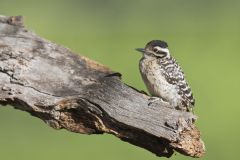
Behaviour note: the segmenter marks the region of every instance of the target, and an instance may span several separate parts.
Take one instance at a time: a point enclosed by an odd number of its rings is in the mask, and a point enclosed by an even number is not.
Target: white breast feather
[[[145,59],[140,63],[141,67],[140,68],[142,76],[143,79],[151,95],[154,96],[161,97],[167,101],[173,106],[176,106],[181,105],[181,97],[178,93],[179,88],[178,87],[178,86],[171,84],[168,82],[167,81],[163,75],[161,70],[159,66],[156,61],[152,60],[153,61]]]

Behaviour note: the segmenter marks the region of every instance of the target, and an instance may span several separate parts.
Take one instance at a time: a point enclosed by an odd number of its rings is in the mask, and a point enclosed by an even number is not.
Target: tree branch
[[[73,132],[88,134],[98,134],[107,133],[115,135],[122,140],[146,149],[160,156],[170,157],[175,150],[185,155],[196,157],[200,157],[204,155],[205,151],[204,144],[200,138],[200,133],[194,124],[196,117],[191,113],[176,110],[166,104],[159,102],[148,106],[148,96],[125,84],[120,79],[120,74],[112,71],[108,68],[100,64],[85,57],[74,54],[70,50],[42,38],[23,27],[23,22],[21,16],[10,17],[0,16],[0,103],[4,105],[10,104],[16,108],[28,112],[32,115],[41,119],[50,126],[56,129],[66,129]]]

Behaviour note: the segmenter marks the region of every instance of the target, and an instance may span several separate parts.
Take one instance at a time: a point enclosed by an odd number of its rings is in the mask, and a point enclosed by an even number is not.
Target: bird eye
[[[159,50],[157,48],[153,48],[153,51],[156,53],[158,53]]]
[[[167,56],[167,52],[163,51],[165,50],[158,47],[155,47],[151,50],[153,51],[155,56],[162,58],[166,56]]]

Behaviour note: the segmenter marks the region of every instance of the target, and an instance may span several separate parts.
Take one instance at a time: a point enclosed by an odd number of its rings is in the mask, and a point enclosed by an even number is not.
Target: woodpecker
[[[187,82],[186,82],[184,73],[180,66],[175,59],[171,55],[168,48],[168,44],[161,40],[152,40],[146,44],[145,48],[137,48],[136,50],[141,52],[143,55],[139,63],[139,67],[142,78],[149,92],[152,96],[162,100],[168,103],[175,108],[179,110],[187,111],[191,111],[195,103],[195,99],[194,98],[191,90]]]

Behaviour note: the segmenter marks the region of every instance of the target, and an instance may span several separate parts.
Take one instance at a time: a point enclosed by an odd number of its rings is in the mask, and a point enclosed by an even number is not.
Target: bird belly
[[[178,94],[179,88],[175,85],[170,84],[165,78],[162,74],[160,69],[155,69],[158,68],[159,68],[159,66],[154,67],[154,64],[151,64],[152,67],[150,68],[145,68],[146,66],[141,68],[141,74],[144,82],[148,90],[152,96],[154,96],[159,97],[168,102],[173,106],[175,107],[181,105],[181,96]]]
[[[167,82],[163,76],[161,75],[156,75],[156,77],[152,79],[150,77],[149,82],[150,83],[152,87],[151,90],[152,90],[151,92],[149,91],[153,96],[161,97],[166,101],[170,103],[171,105],[175,107],[181,104],[181,97],[178,93],[178,87]]]

